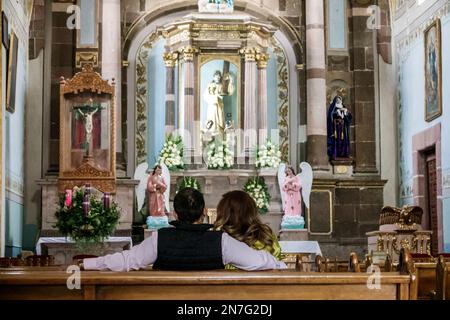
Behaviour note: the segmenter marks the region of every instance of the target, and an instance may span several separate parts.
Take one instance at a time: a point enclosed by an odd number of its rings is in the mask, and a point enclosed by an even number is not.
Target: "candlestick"
[[[90,199],[88,194],[85,194],[84,197],[83,204],[83,208],[84,216],[87,217],[89,213],[90,209]]]
[[[109,193],[105,193],[103,197],[103,205],[105,209],[109,209],[110,207],[110,195]]]
[[[91,194],[91,185],[90,183],[86,183],[85,188],[85,193],[89,195]]]

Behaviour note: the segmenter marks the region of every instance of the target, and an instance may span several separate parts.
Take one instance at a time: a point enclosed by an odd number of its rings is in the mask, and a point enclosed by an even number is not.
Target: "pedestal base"
[[[333,174],[336,175],[351,177],[353,173],[353,160],[351,159],[341,159],[337,160],[332,160],[331,162],[333,170]]]
[[[281,241],[308,241],[309,237],[308,230],[304,229],[298,230],[285,229],[281,229],[279,234],[280,240]]]
[[[156,217],[154,216],[149,216],[146,221],[149,230],[157,230],[163,228],[169,227],[169,221],[167,216]]]
[[[130,249],[132,244],[131,237],[125,237],[121,238],[112,238],[111,241],[106,241],[102,244],[85,245],[85,248],[80,248],[74,243],[69,242],[64,237],[59,240],[55,238],[48,240],[45,238],[41,238],[38,243],[36,251],[37,254],[50,255],[55,256],[55,265],[69,265],[73,264],[73,257],[80,254],[84,255],[89,254],[100,256],[124,251]]]

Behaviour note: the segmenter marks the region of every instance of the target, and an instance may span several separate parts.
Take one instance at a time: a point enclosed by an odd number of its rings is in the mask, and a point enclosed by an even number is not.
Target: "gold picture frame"
[[[436,19],[432,24],[425,29],[424,34],[424,63],[425,85],[425,119],[427,122],[431,122],[442,115],[442,68],[441,37],[441,23],[439,19]]]
[[[6,110],[11,113],[15,112],[16,93],[17,73],[18,48],[19,45],[17,36],[13,30],[11,32],[10,41],[8,61],[7,87],[6,96]]]

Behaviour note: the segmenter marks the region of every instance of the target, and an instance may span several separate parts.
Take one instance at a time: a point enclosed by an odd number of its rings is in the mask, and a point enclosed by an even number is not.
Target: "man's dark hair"
[[[202,193],[197,190],[193,188],[184,188],[177,193],[174,199],[174,209],[178,217],[179,221],[187,223],[192,223],[196,222],[200,218],[203,213],[205,206],[205,202]]]

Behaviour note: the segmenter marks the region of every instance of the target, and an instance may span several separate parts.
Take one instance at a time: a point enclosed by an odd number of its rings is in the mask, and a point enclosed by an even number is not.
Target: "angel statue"
[[[309,208],[309,199],[311,191],[313,178],[313,174],[311,166],[308,163],[304,162],[300,164],[301,174],[300,172],[297,176],[293,167],[284,165],[284,163],[279,166],[278,175],[278,179],[283,206],[284,215],[282,220],[281,227],[283,229],[303,229],[305,223],[304,218],[302,215],[302,199],[305,204],[306,208]]]
[[[169,201],[170,189],[170,172],[165,164],[157,164],[150,175],[148,172],[148,163],[142,163],[137,168],[135,172],[134,179],[141,181],[136,188],[137,204],[137,211],[141,213],[145,205],[146,206],[145,215],[147,215],[148,213],[147,222],[149,229],[158,229],[169,226],[166,212],[170,212],[170,205]]]

